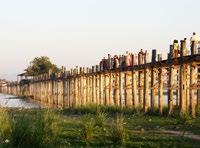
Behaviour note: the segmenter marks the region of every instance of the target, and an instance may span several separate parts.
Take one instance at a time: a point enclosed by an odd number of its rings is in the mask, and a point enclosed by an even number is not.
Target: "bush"
[[[101,111],[98,111],[95,117],[95,125],[99,127],[104,128],[105,126],[106,121],[107,117],[107,114]]]
[[[31,147],[29,148],[35,147],[39,147],[37,148],[44,147],[48,147],[53,146],[54,143],[57,137],[59,129],[58,126],[59,120],[59,116],[57,115],[52,111],[45,110],[41,110],[39,111],[34,111],[34,114],[23,113],[22,115],[16,116],[18,117],[13,120],[12,128],[11,141],[13,146],[16,147]]]
[[[93,132],[94,126],[93,119],[88,115],[86,115],[82,117],[81,122],[81,129],[80,134],[82,139],[86,141],[88,141],[92,139],[93,137]]]
[[[111,140],[112,140],[114,144],[118,145],[122,145],[124,144],[127,137],[127,133],[125,128],[124,127],[124,119],[122,114],[118,115],[117,113],[117,117],[116,120],[111,128],[110,135],[111,133]]]
[[[200,116],[200,107],[197,107],[196,113],[199,118]]]
[[[8,141],[9,138],[11,133],[11,125],[9,117],[7,113],[6,109],[2,108],[0,108],[0,143],[5,143],[3,142]]]
[[[181,113],[180,116],[180,120],[181,124],[185,124],[183,125],[190,123],[190,122],[192,119],[189,113]]]

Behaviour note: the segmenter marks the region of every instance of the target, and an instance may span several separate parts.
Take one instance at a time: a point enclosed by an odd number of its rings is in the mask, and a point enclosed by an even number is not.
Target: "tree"
[[[27,69],[27,75],[32,76],[36,76],[41,74],[48,73],[50,69],[51,70],[52,70],[53,73],[55,73],[59,71],[58,67],[50,61],[49,57],[43,56],[39,57],[34,58],[34,60],[30,62],[30,66]]]

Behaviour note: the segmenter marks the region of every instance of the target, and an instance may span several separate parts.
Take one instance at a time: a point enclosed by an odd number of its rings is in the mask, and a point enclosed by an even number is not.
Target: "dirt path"
[[[164,134],[173,135],[181,136],[195,140],[196,140],[200,141],[200,135],[195,135],[190,132],[186,132],[188,131],[184,132],[176,131],[169,130],[166,130],[162,131]]]

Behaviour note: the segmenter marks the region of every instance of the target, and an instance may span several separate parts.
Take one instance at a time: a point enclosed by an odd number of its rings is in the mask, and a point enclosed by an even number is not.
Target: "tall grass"
[[[87,142],[88,142],[92,139],[94,135],[94,130],[93,132],[94,128],[94,122],[90,115],[86,115],[82,117],[81,120],[81,130],[80,132],[81,138]]]
[[[95,125],[99,127],[104,128],[106,123],[107,118],[107,114],[101,111],[98,111],[95,117]]]
[[[7,112],[5,108],[0,108],[0,143],[4,143],[4,142],[9,140],[11,132],[11,126],[9,117]]]
[[[112,140],[114,144],[118,145],[122,145],[125,144],[126,139],[128,135],[127,136],[127,132],[124,126],[125,122],[124,124],[124,119],[123,114],[117,114],[116,120],[115,121],[111,128],[110,132],[111,136],[111,140]]]
[[[59,116],[53,112],[48,110],[40,111],[42,110],[38,111],[34,111],[31,115],[27,113],[26,112],[16,117],[13,121],[12,125],[11,142],[14,147],[20,147],[25,148],[30,147],[28,148],[36,147],[40,148],[41,147],[50,147],[54,145],[53,141],[54,142],[58,136],[59,128],[58,123],[59,125]]]

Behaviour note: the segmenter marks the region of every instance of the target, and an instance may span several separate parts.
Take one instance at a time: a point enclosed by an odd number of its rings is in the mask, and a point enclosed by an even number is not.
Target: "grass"
[[[188,116],[190,115],[183,115],[180,117],[168,117],[166,116],[162,117],[155,114],[141,114],[140,109],[132,110],[126,108],[95,106],[89,105],[85,107],[70,108],[63,110],[30,109],[8,109],[10,110],[2,109],[0,111],[0,131],[1,137],[0,147],[57,147],[97,147],[200,147],[200,141],[193,140],[188,138],[184,138],[182,135],[178,136],[167,135],[162,132],[163,130],[188,131],[200,135],[200,117],[193,119]]]

